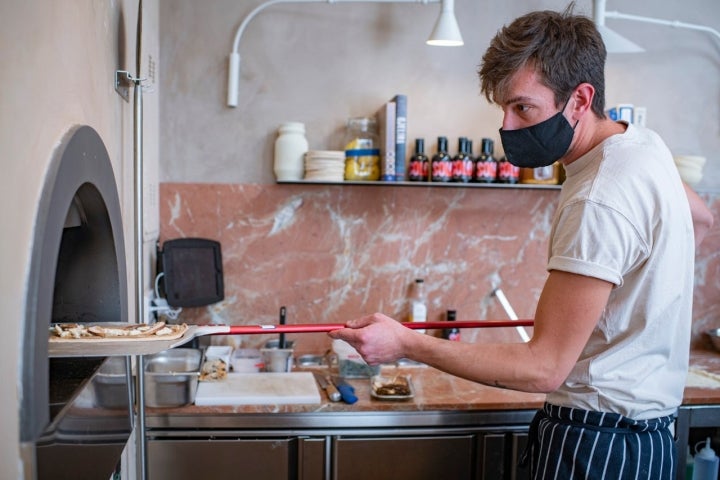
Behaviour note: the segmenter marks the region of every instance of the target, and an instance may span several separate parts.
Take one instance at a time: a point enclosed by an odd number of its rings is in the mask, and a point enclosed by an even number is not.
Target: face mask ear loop
[[[562,113],[564,113],[564,111],[569,103],[569,102],[572,97],[572,92],[571,94],[566,101],[566,102],[563,107],[560,111]],[[573,132],[579,122],[579,118],[574,125],[572,126]],[[570,123],[569,120],[568,123]]]
[[[570,102],[570,100],[572,97],[572,92],[566,101],[565,99],[565,104],[562,109],[561,112],[565,112],[565,110]],[[577,124],[580,123],[580,120],[575,120],[575,125],[573,125],[573,132],[575,129],[576,126],[577,128]],[[573,93],[575,92],[573,89]]]

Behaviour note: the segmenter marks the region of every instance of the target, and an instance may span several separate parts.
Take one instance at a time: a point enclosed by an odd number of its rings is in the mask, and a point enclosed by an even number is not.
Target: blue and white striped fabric
[[[633,420],[618,414],[589,411],[546,404],[538,412],[531,423],[527,448],[520,465],[530,465],[530,478],[534,480],[607,479],[642,479],[653,480],[674,479],[676,475],[676,462],[677,456],[670,426],[676,420],[674,415],[648,420]]]

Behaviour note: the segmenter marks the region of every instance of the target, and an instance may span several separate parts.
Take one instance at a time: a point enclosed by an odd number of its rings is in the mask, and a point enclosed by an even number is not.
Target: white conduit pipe
[[[516,314],[503,292],[500,288],[496,288],[493,293],[498,299],[509,318],[514,321],[519,320]],[[516,329],[523,341],[527,343],[531,339],[524,327],[518,326]]]

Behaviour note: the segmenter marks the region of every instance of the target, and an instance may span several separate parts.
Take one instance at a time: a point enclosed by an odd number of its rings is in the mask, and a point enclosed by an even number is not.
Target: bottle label
[[[495,180],[497,173],[497,163],[494,161],[488,161],[478,160],[476,164],[476,172],[475,179],[482,181],[491,182]]]
[[[450,179],[452,175],[452,162],[448,161],[433,161],[432,166],[432,176],[434,181],[445,181]]]
[[[412,305],[410,315],[410,322],[425,322],[427,319],[427,310],[426,306],[422,303],[418,302],[413,302]]]
[[[499,163],[498,178],[504,181],[513,179],[515,180],[519,179],[520,169],[516,166],[507,161],[503,161]]]
[[[380,152],[379,149],[350,149],[345,151],[346,158],[348,157],[371,156],[379,156]]]
[[[427,180],[427,162],[420,160],[411,160],[408,170],[408,178],[413,181]]]

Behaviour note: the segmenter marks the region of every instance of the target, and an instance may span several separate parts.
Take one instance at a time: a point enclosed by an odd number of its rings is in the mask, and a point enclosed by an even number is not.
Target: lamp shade
[[[454,0],[443,0],[441,12],[430,36],[426,43],[433,46],[462,46],[464,43],[457,21],[454,14]]]

